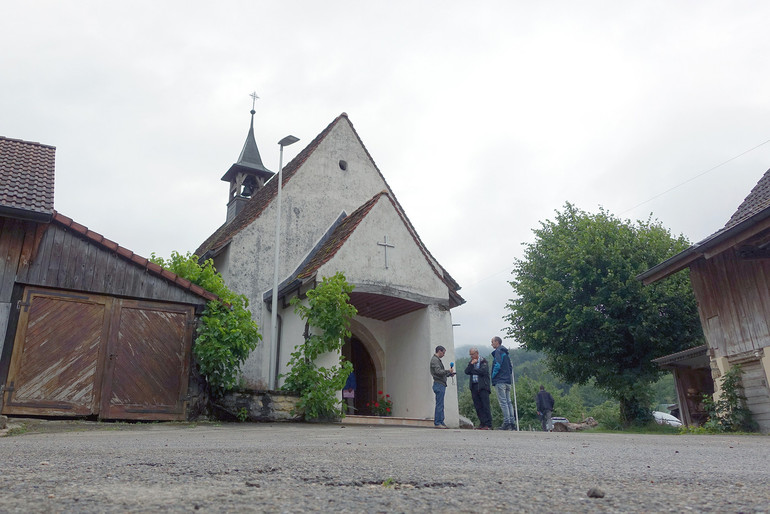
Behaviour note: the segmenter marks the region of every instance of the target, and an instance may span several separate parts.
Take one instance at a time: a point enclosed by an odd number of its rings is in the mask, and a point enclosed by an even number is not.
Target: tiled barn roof
[[[685,268],[708,251],[741,234],[745,234],[752,225],[765,221],[770,215],[770,171],[768,169],[728,221],[724,227],[680,253],[646,271],[637,277],[645,283],[652,283]]]
[[[44,222],[51,220],[54,210],[54,189],[55,147],[34,142],[29,142],[0,136],[0,214],[13,217]]]
[[[722,230],[728,229],[734,226],[769,207],[770,207],[770,169],[763,176],[744,200]]]

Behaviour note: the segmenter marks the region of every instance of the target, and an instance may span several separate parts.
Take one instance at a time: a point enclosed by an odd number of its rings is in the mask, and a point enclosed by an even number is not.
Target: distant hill
[[[486,345],[464,345],[455,347],[455,357],[457,359],[469,356],[469,351],[472,347],[476,346],[479,350],[480,355],[484,357],[488,357],[493,351],[490,343]]]

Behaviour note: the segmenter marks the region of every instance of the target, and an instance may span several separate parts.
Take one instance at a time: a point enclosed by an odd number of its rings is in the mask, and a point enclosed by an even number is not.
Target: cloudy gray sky
[[[291,159],[341,112],[346,112],[428,248],[460,283],[467,304],[454,310],[455,344],[485,344],[503,329],[511,266],[536,227],[568,201],[590,212],[601,206],[624,218],[639,219],[652,214],[675,232],[697,242],[722,226],[770,164],[770,73],[770,3],[755,1],[535,2],[513,1],[219,1],[62,2],[33,0],[5,4],[0,22],[0,135],[57,146],[56,209],[141,255],[193,250],[225,220],[227,184],[218,180],[237,158],[249,127],[250,91],[258,91],[255,135],[267,168],[278,169],[278,140],[289,133],[302,139],[284,155]]]

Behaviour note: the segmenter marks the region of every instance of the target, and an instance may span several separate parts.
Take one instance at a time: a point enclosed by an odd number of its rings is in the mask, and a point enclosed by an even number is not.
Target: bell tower
[[[263,165],[255,139],[253,123],[255,112],[254,108],[255,102],[258,97],[254,91],[251,95],[253,101],[250,128],[245,143],[238,159],[229,169],[221,179],[230,183],[228,198],[226,223],[228,223],[242,210],[246,203],[256,191],[264,185],[274,174]]]

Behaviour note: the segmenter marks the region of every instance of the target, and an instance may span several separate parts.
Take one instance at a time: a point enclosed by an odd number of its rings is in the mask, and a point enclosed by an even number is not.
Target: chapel
[[[246,296],[263,338],[240,371],[249,387],[259,390],[279,389],[292,351],[304,342],[305,324],[289,304],[292,297],[302,296],[319,281],[340,271],[355,288],[350,297],[358,313],[351,322],[352,337],[345,343],[342,353],[353,365],[356,378],[355,414],[370,415],[367,403],[372,403],[380,392],[391,395],[394,416],[421,419],[432,419],[434,404],[429,362],[437,344],[446,347],[445,366],[455,359],[451,309],[466,301],[458,294],[460,286],[427,249],[345,113],[340,114],[285,166],[280,175],[264,167],[254,134],[254,113],[251,109],[251,125],[240,156],[221,178],[229,184],[226,221],[200,245],[195,254],[204,260],[210,257],[230,288]],[[449,426],[459,426],[456,386],[450,381],[446,396],[446,421]],[[276,338],[272,335],[271,308],[276,303]],[[338,355],[322,356],[327,364],[337,361]],[[297,139],[283,138],[280,149]],[[276,253],[276,231],[279,235]]]

